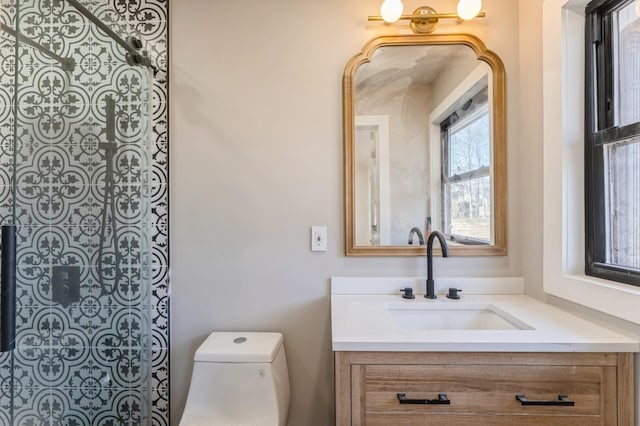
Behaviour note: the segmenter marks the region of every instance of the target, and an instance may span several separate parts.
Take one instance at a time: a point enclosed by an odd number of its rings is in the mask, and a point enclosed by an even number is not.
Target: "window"
[[[463,244],[490,244],[492,235],[491,172],[491,127],[486,86],[483,90],[467,101],[440,124],[442,143],[442,229],[451,240]]]
[[[587,5],[586,13],[587,59],[586,75],[585,168],[586,247],[585,268],[588,275],[640,286],[640,18],[636,12],[636,2],[632,0],[595,0]]]

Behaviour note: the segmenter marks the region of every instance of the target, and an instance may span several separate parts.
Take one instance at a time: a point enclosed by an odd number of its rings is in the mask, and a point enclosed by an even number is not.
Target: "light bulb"
[[[381,6],[380,11],[381,16],[385,22],[390,23],[396,22],[401,16],[403,11],[403,5],[401,0],[384,0]]]
[[[475,18],[481,10],[482,4],[481,0],[459,0],[457,7],[457,12],[460,18],[464,20],[469,20]]]

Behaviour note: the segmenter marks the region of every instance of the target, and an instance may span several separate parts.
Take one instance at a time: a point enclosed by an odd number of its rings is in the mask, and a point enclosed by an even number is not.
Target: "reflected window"
[[[463,244],[491,244],[492,195],[491,186],[491,124],[486,87],[446,118],[440,125],[442,142],[442,229],[451,240]]]

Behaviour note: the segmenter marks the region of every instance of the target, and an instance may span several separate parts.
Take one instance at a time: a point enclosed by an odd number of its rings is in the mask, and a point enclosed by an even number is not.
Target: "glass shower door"
[[[150,337],[149,144],[151,70],[140,62],[120,41],[142,54],[145,46],[134,44],[133,31],[104,3],[66,1],[30,0],[17,2],[9,11],[17,35],[0,49],[14,51],[9,120],[13,122],[11,133],[3,126],[0,180],[0,212],[2,223],[17,224],[16,277],[16,348],[0,357],[0,425],[130,425],[149,424]],[[92,21],[78,7],[98,17],[99,23]]]

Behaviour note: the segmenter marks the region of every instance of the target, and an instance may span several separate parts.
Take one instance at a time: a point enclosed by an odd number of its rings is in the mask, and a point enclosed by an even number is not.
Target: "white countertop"
[[[460,301],[448,299],[441,293],[436,300],[424,299],[418,287],[416,298],[410,301],[401,297],[397,283],[384,279],[386,287],[380,293],[394,292],[394,294],[362,294],[368,286],[353,286],[353,281],[342,279],[332,279],[331,313],[332,319],[332,342],[334,351],[398,351],[523,352],[640,352],[640,339],[636,336],[628,336],[587,321],[525,295],[468,294],[468,290],[462,293]],[[445,308],[461,303],[489,304],[529,325],[533,329],[515,330],[416,330],[403,329],[394,321],[388,308],[389,304],[414,309],[426,305]]]

